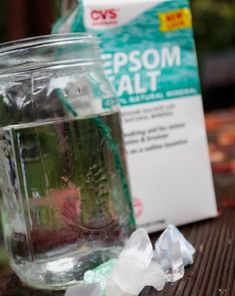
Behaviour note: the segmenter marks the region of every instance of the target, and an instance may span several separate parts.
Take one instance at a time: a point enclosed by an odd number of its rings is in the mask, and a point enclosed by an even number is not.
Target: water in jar
[[[5,239],[7,247],[11,254],[11,265],[24,281],[34,287],[43,288],[60,289],[66,286],[82,280],[85,271],[91,269],[117,255],[123,242],[130,232],[133,226],[130,205],[130,199],[127,184],[121,133],[118,113],[114,112],[99,116],[93,116],[82,118],[78,117],[50,122],[22,124],[5,127],[0,130],[0,180],[2,200],[2,209],[5,228]]]

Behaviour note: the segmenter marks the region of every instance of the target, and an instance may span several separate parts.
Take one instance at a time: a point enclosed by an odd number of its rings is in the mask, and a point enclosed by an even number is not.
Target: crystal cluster
[[[102,293],[101,288],[99,284],[88,284],[86,285],[70,287],[66,290],[66,292],[65,296],[102,296]]]
[[[152,286],[158,290],[162,290],[164,287],[166,281],[164,273],[160,265],[156,262],[152,262],[153,254],[153,248],[150,239],[145,229],[139,229],[133,233],[130,238],[120,255],[113,271],[110,277],[107,282],[106,296],[113,296],[115,290],[115,296],[134,295],[138,295],[142,291],[145,286]]]
[[[174,282],[183,277],[184,273],[184,267],[193,263],[193,255],[195,251],[193,247],[184,237],[174,225],[169,225],[159,238],[155,244],[155,250],[145,229],[138,229],[133,233],[127,242],[118,259],[112,259],[103,264],[91,271],[86,272],[84,276],[84,287],[70,288],[67,291],[66,296],[80,296],[84,295],[89,296],[133,296],[138,295],[143,290],[145,286],[151,286],[159,291],[163,289],[167,281]]]
[[[115,259],[111,259],[96,268],[92,270],[87,271],[84,275],[84,283],[86,284],[90,284],[95,283],[100,284],[101,288],[103,292],[103,295],[105,295],[105,291],[107,283],[107,280],[111,274],[113,270],[117,260]]]
[[[157,263],[161,265],[166,277],[168,282],[174,282],[178,280],[184,276],[184,267],[188,265],[193,264],[193,254],[196,252],[192,245],[188,242],[177,228],[173,225],[169,225],[167,229],[163,233],[160,237],[155,244],[154,259]]]

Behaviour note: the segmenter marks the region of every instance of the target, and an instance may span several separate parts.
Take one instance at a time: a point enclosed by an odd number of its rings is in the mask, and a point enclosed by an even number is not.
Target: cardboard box
[[[131,186],[136,214],[137,225],[145,227],[150,232],[162,229],[169,223],[179,225],[217,216],[217,211],[208,150],[196,56],[192,28],[192,21],[189,1],[167,0],[81,0],[76,21],[80,22],[79,29],[97,35],[101,40],[101,44],[106,73],[116,89],[122,106],[123,124]]]

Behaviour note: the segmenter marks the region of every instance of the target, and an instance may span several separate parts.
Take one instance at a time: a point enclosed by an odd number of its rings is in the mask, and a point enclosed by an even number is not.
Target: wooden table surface
[[[186,237],[195,247],[197,251],[195,257],[195,263],[190,267],[186,268],[186,272],[184,278],[176,283],[172,284],[167,284],[163,292],[158,292],[151,288],[145,288],[140,296],[218,296],[235,296],[235,207],[234,200],[221,200],[219,201],[220,207],[220,214],[218,218],[188,225],[180,228]],[[0,275],[0,296],[59,296],[64,295],[64,292],[51,292],[34,290],[24,287],[13,273],[11,272]],[[150,237],[155,241],[159,234],[155,234]]]

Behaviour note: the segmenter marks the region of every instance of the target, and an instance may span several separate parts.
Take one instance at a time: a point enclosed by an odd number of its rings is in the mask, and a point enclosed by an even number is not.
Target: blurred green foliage
[[[7,253],[4,248],[1,247],[0,250],[0,269],[2,269],[6,266],[8,265],[9,261]]]
[[[60,17],[61,17],[62,7],[62,1],[65,1],[63,0],[54,0],[54,3],[55,15],[57,19]]]
[[[192,11],[193,13],[194,29],[197,46],[197,50],[199,55],[201,56],[210,52],[214,52],[233,47],[235,47],[235,0],[191,0]]]

